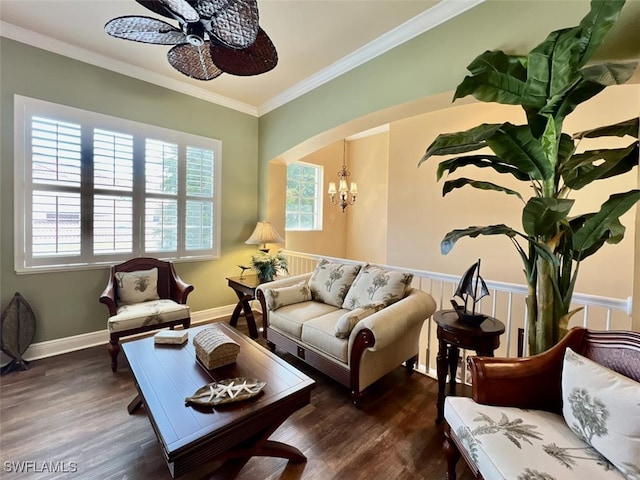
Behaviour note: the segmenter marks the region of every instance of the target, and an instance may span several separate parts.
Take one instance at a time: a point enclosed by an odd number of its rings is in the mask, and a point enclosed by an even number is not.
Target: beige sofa
[[[412,275],[369,265],[348,265],[321,260],[313,273],[284,278],[258,286],[256,295],[261,304],[263,315],[263,335],[272,350],[277,346],[350,388],[354,404],[359,405],[368,386],[404,362],[411,372],[417,359],[420,332],[424,323],[436,309],[436,303],[429,294],[410,286]]]

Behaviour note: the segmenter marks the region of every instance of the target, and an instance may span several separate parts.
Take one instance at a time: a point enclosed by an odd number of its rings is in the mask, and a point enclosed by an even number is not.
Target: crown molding
[[[7,38],[58,54],[102,68],[106,69],[169,89],[212,103],[254,116],[258,116],[256,107],[206,90],[172,78],[123,62],[113,59],[44,35],[0,20],[0,35]]]
[[[382,54],[449,20],[462,13],[486,1],[487,0],[442,0],[436,5],[367,44],[315,74],[300,82],[287,90],[258,106],[258,117],[263,115],[299,97]]]
[[[257,107],[189,84],[130,64],[113,59],[24,28],[0,20],[0,36],[4,37],[77,60],[182,93],[215,104],[257,117],[265,114],[293,100],[429,30],[482,3],[487,0],[442,0],[434,6],[341,59],[283,92]]]

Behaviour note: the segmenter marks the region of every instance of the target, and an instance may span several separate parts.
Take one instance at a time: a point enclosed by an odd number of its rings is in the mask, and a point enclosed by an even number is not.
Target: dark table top
[[[503,334],[505,330],[505,325],[499,320],[489,316],[478,326],[469,325],[460,321],[457,314],[454,310],[441,310],[434,313],[433,318],[436,323],[443,329],[457,333],[473,334],[475,336],[481,336],[486,335],[491,336]]]
[[[167,461],[171,462],[180,456],[183,451],[195,448],[206,448],[223,451],[233,442],[239,442],[265,429],[269,422],[269,418],[282,419],[283,414],[287,416],[310,402],[310,392],[315,386],[315,381],[243,334],[223,323],[215,323],[189,329],[188,343],[181,345],[155,345],[153,337],[123,343],[122,348],[126,356],[149,417],[163,448]],[[265,381],[266,385],[260,395],[251,399],[222,405],[203,410],[185,405],[185,397],[193,395],[196,390],[210,382],[234,377],[245,377]],[[207,327],[220,329],[241,346],[236,363],[207,371],[196,361],[195,348],[192,342],[196,333]]]

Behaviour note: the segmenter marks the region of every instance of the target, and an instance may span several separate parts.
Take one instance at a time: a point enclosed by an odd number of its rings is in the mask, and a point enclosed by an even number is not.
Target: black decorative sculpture
[[[0,373],[3,374],[16,370],[24,370],[28,369],[28,362],[24,360],[22,356],[29,346],[35,337],[36,325],[36,320],[33,311],[30,306],[21,294],[17,292],[3,312],[0,318],[0,347],[3,352],[13,359],[10,362],[1,368]]]
[[[450,300],[461,322],[475,326],[479,326],[488,316],[476,312],[476,306],[482,298],[489,295],[489,292],[485,282],[480,275],[480,259],[464,273],[453,296],[462,299],[464,305],[458,305],[454,298]],[[469,301],[471,301],[471,310],[469,310]]]

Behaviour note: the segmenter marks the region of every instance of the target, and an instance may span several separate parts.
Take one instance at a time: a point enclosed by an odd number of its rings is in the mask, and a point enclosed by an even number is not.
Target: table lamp
[[[250,237],[246,240],[246,244],[262,245],[258,249],[268,254],[269,250],[266,246],[267,243],[284,243],[284,239],[276,232],[270,222],[264,221],[259,221]]]

